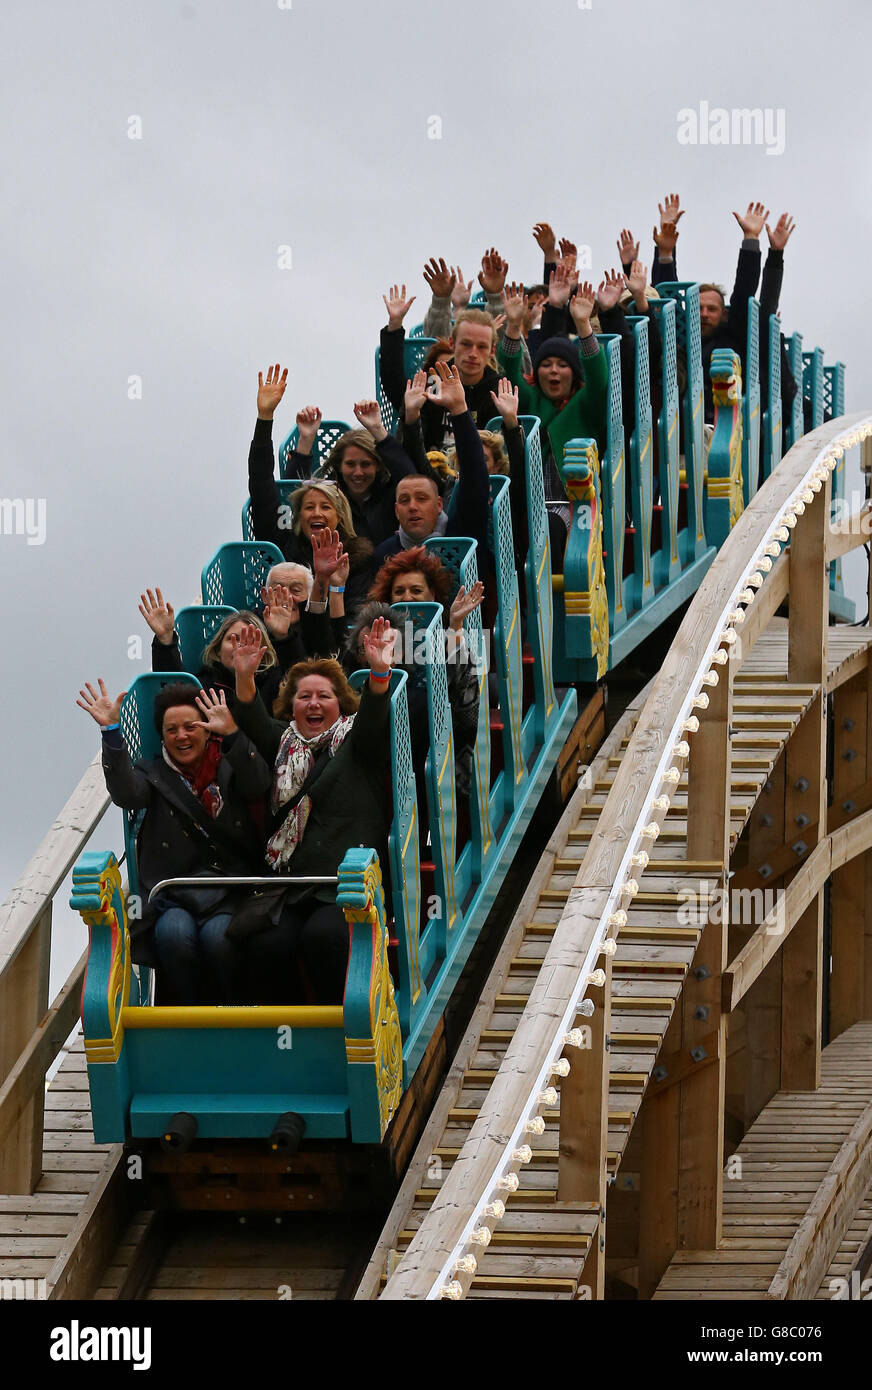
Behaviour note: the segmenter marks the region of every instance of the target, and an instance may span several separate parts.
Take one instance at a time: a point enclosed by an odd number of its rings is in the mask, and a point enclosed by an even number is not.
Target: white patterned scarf
[[[317,752],[326,746],[330,757],[334,756],[349,732],[355,715],[341,717],[328,729],[308,740],[301,734],[294,721],[283,734],[276,759],[271,804],[274,814],[297,795],[312,770]],[[305,794],[287,815],[268,843],[266,853],[267,861],[272,868],[283,868],[291,858],[303,836],[311,809],[311,798]]]

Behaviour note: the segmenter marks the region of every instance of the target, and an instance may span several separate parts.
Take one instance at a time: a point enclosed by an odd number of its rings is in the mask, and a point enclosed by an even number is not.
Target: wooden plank
[[[54,1262],[48,1278],[49,1299],[78,1299],[91,1297],[97,1285],[98,1277],[116,1243],[126,1215],[129,1201],[127,1182],[123,1162],[123,1145],[114,1145],[104,1155],[98,1178]]]
[[[605,1216],[607,1181],[606,1163],[610,1105],[609,1082],[609,1058],[606,1043],[610,1030],[610,1006],[612,957],[603,958],[606,980],[603,986],[589,988],[588,995],[596,1009],[586,1025],[590,1030],[589,1046],[567,1049],[570,1072],[560,1083],[560,1117],[559,1168],[557,1197],[560,1202],[598,1202],[604,1220],[585,1266],[585,1280],[597,1300],[605,1296]]]
[[[4,1021],[0,1036],[0,1076],[4,1084],[11,1076],[15,1095],[0,1136],[0,1191],[11,1193],[33,1193],[41,1174],[43,1115],[42,1093],[33,1097],[34,1086],[29,1087],[29,1099],[23,1099],[20,1086],[16,1088],[15,1079],[25,1069],[29,1044],[47,1010],[51,931],[51,901],[47,903],[20,939],[17,934],[17,916],[10,910],[8,902],[0,912],[0,953],[3,949],[4,929],[7,933],[9,954],[5,962],[0,954],[0,1017]]]
[[[867,931],[872,923],[872,856],[863,853],[833,873],[830,897],[832,966],[829,985],[830,1037],[836,1037],[864,1016],[865,943]],[[844,817],[846,804],[858,810],[865,793],[872,799],[872,782],[868,781],[870,767],[869,722],[872,682],[869,667],[841,688],[833,695],[833,805],[830,811],[831,827],[834,812]]]

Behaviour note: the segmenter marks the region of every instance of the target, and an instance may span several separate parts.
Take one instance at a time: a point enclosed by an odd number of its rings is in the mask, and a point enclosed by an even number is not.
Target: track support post
[[[787,749],[786,820],[789,834],[795,829],[806,839],[809,851],[815,847],[826,824],[827,808],[826,765],[827,704],[826,699],[829,574],[826,549],[830,515],[831,481],[829,476],[798,519],[791,536],[789,559],[788,683],[816,685],[817,694]],[[820,1083],[823,945],[823,896],[819,893],[787,936],[783,949],[781,1029],[781,1089],[794,1091],[816,1090]]]

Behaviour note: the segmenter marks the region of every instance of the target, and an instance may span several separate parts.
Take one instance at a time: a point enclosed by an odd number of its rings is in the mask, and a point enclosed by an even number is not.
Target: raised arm
[[[666,281],[674,281],[678,279],[676,246],[679,233],[677,223],[684,214],[680,206],[679,194],[674,193],[665,196],[664,203],[657,206],[660,216],[660,226],[654,228],[655,253],[652,268],[652,282],[653,286]]]
[[[370,432],[375,442],[376,449],[382,461],[388,470],[391,480],[394,485],[402,478],[416,471],[415,464],[402,444],[385,429],[378,402],[370,399],[364,399],[354,404],[354,414],[361,426]]]
[[[453,298],[458,284],[458,276],[454,268],[447,266],[444,258],[431,257],[423,269],[423,276],[431,292],[431,302],[423,322],[423,329],[425,337],[440,338],[448,338],[451,334]]]
[[[275,411],[284,394],[287,382],[288,371],[276,364],[268,369],[266,382],[261,371],[258,375],[257,419],[249,453],[249,492],[251,503],[251,518],[255,539],[274,543],[281,548],[283,538],[279,525],[281,501],[274,474],[275,465],[272,434],[272,423]]]
[[[405,333],[403,323],[405,316],[415,297],[407,298],[405,285],[400,286],[394,285],[388,295],[382,297],[388,311],[388,324],[381,330],[380,343],[380,381],[385,394],[393,407],[399,414],[402,410],[405,377],[404,364],[404,353]]]
[[[104,681],[100,678],[98,682],[99,692],[88,682],[80,692],[76,704],[90,714],[102,731],[102,763],[107,789],[113,804],[128,810],[145,809],[150,803],[152,790],[147,778],[132,765],[119,725],[121,704],[127,692],[121,692],[116,698],[109,697]]]
[[[730,333],[740,352],[744,354],[747,332],[748,300],[756,294],[759,280],[761,256],[759,238],[769,214],[762,203],[749,203],[746,214],[733,213],[743,233],[743,241],[739,252],[735,282],[729,305],[728,322]]]
[[[303,478],[311,477],[311,456],[323,415],[318,406],[306,406],[295,415],[298,434],[297,443],[292,455],[290,472],[292,476]]]
[[[183,667],[177,635],[174,628],[174,611],[172,605],[164,601],[160,588],[156,587],[155,591],[148,590],[140,596],[139,610],[154,634],[152,642],[152,671],[157,672],[182,671]]]
[[[787,242],[795,227],[795,223],[788,213],[783,213],[779,219],[773,231],[766,222],[766,229],[769,241],[769,251],[763,267],[760,298],[761,316],[764,322],[768,322],[768,318],[778,310],[784,269],[783,255]]]
[[[482,443],[474,420],[468,408],[462,383],[456,366],[449,367],[440,362],[435,365],[440,379],[438,396],[434,391],[433,397],[451,414],[458,468],[458,478],[455,488],[456,501],[450,528],[453,535],[469,535],[477,541],[480,573],[486,573],[487,540],[490,487]]]

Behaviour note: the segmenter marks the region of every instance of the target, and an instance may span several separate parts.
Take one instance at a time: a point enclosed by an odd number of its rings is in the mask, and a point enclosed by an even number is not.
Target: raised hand
[[[556,261],[557,255],[556,239],[552,227],[546,222],[536,223],[533,229],[533,236],[543,253],[545,261],[549,263]]]
[[[258,418],[272,420],[274,413],[284,394],[287,382],[288,368],[282,370],[280,364],[268,367],[266,383],[264,382],[262,372],[258,372],[258,385],[257,404]]]
[[[296,423],[298,431],[297,452],[309,454],[318,432],[322,418],[322,414],[318,406],[306,406],[296,414]]]
[[[450,608],[449,621],[449,626],[457,632],[462,628],[464,619],[482,603],[484,592],[484,583],[478,579],[468,592],[461,586]]]
[[[154,594],[150,589],[140,596],[139,610],[149,626],[155,634],[161,644],[166,645],[172,645],[174,634],[174,610],[172,606],[164,601],[160,588],[156,588]]]
[[[626,279],[626,284],[638,306],[642,301],[647,307],[647,297],[646,292],[648,280],[648,270],[640,261],[634,260],[630,268],[630,272]]]
[[[386,618],[380,617],[374,620],[367,635],[363,638],[363,648],[367,664],[372,671],[383,672],[391,668],[393,660],[393,653],[396,637],[396,629],[392,627]]]
[[[665,195],[663,204],[658,204],[658,211],[660,215],[661,228],[667,223],[676,224],[684,214],[680,207],[680,196],[676,193]]]
[[[783,250],[790,236],[795,228],[795,223],[790,215],[786,213],[781,215],[774,230],[770,229],[768,222],[766,224],[766,229],[770,244],[773,249]]]
[[[328,581],[337,568],[343,554],[343,548],[339,532],[327,529],[312,531],[311,541],[313,554],[313,571],[316,581]]]
[[[434,298],[447,298],[451,296],[456,284],[456,276],[449,268],[443,258],[438,259],[434,257],[424,266],[423,275]]]
[[[588,282],[579,283],[576,293],[570,301],[569,308],[579,337],[587,337],[591,330],[590,322],[596,301],[592,284]]]
[[[256,691],[255,674],[259,666],[265,650],[260,629],[253,624],[246,624],[237,637],[235,633],[232,640],[234,649],[233,662],[237,697],[246,703],[254,699]]]
[[[377,401],[370,399],[364,399],[354,404],[354,413],[361,426],[369,431],[377,442],[385,438],[387,434],[382,418],[380,407]]]
[[[627,282],[622,272],[613,270],[605,272],[604,279],[597,288],[596,300],[601,310],[609,310],[615,306],[627,285]]]
[[[617,243],[620,265],[625,266],[638,259],[639,247],[639,242],[634,239],[632,232],[625,228],[621,230]]]
[[[201,691],[196,696],[196,703],[203,717],[200,726],[206,729],[211,735],[228,736],[239,730],[226,703],[224,690],[216,692],[214,688],[207,691]]]
[[[335,585],[342,586],[346,584],[350,571],[350,557],[347,552],[343,551],[338,564],[333,572],[332,577]]]
[[[388,295],[382,297],[388,312],[388,329],[393,330],[398,329],[402,324],[406,314],[417,296],[407,297],[406,285],[399,286],[395,284],[389,291]]]
[[[556,263],[549,281],[548,292],[548,303],[558,308],[564,308],[568,303],[572,288],[572,277],[569,263],[563,259]]]
[[[560,254],[562,259],[571,259],[574,263],[577,259],[577,245],[567,238],[561,237],[559,241]]]
[[[451,267],[451,273],[456,279],[456,283],[450,297],[452,306],[457,313],[468,305],[470,299],[474,282],[472,278],[466,283],[461,267]]]
[[[500,294],[505,285],[508,268],[508,263],[502,259],[498,251],[493,247],[483,255],[481,270],[478,275],[479,283],[486,294]]]
[[[518,387],[514,385],[505,377],[500,377],[498,384],[498,391],[490,393],[496,409],[507,428],[514,428],[518,422],[519,392]]]
[[[463,385],[456,365],[449,366],[444,362],[438,360],[435,364],[435,371],[439,379],[438,386],[429,387],[427,394],[430,399],[437,402],[453,415],[462,414],[468,409]]]
[[[513,282],[502,290],[501,294],[506,320],[507,337],[518,338],[522,335],[523,322],[527,307],[527,297],[522,287]]]
[[[99,694],[89,683],[85,682],[85,689],[79,692],[80,697],[75,703],[89,714],[102,728],[119,723],[121,704],[127,693],[123,691],[113,700],[108,694],[104,681],[98,678]]]
[[[281,640],[286,637],[290,628],[298,623],[299,617],[296,599],[287,585],[273,585],[261,588],[261,597],[264,605],[263,612],[264,623],[272,637]]]
[[[423,369],[419,369],[411,380],[407,380],[404,398],[404,416],[407,423],[414,423],[419,418],[421,409],[427,398],[427,374]]]
[[[745,237],[754,239],[758,238],[769,216],[769,212],[760,201],[756,203],[750,202],[747,211],[743,216],[734,210],[733,214],[742,230]]]

